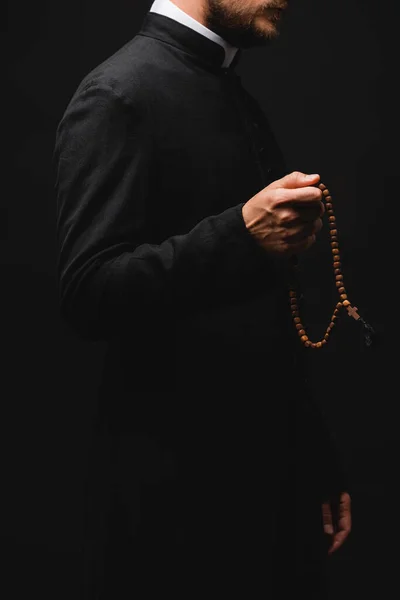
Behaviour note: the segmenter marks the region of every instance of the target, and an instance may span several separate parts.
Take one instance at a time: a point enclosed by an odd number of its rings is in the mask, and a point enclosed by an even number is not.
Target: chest
[[[234,81],[196,81],[190,85],[172,86],[157,99],[155,134],[156,157],[154,166],[153,191],[158,215],[165,221],[170,214],[183,231],[207,216],[218,213],[241,202],[245,202],[268,184],[270,174],[279,160],[278,152],[265,123],[250,106]]]

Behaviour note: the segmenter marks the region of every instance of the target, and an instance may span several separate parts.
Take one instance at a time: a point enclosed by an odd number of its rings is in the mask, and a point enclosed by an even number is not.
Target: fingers
[[[317,218],[314,222],[313,225],[314,229],[314,233],[317,233],[322,229],[323,225],[322,220],[321,218]]]
[[[289,238],[293,241],[300,241],[307,237],[317,234],[321,230],[323,226],[322,219],[318,218],[312,221],[304,221],[299,218],[287,224],[286,223],[287,233],[287,238]]]
[[[349,534],[349,532],[344,531],[340,531],[334,535],[333,542],[328,551],[329,556],[330,555],[337,551],[343,544],[344,542],[347,538]]]
[[[271,183],[268,187],[271,189],[280,188],[293,189],[301,187],[309,186],[313,186],[318,184],[320,180],[319,174],[306,174],[299,171],[295,171],[282,178]]]
[[[322,199],[323,199],[323,193],[318,187],[312,186],[305,186],[307,187],[295,188],[285,188],[281,187],[274,192],[275,196],[275,204],[277,208],[281,208],[286,205],[289,205],[297,210],[301,208],[322,211],[324,210]]]
[[[263,247],[273,253],[288,256],[299,253],[307,249],[315,243],[317,233],[322,229],[322,217],[325,211],[322,191],[317,185],[320,178],[318,174],[309,175],[299,172],[293,172],[285,177],[271,183],[252,198],[243,206],[242,211],[243,218],[247,228],[256,238]]]
[[[312,220],[317,217],[322,218],[325,212],[325,206],[321,199],[320,201],[313,201],[310,204],[306,202],[302,203],[293,203],[293,207],[294,207],[296,211],[303,220]]]
[[[298,254],[307,250],[315,243],[316,239],[316,238],[315,234],[311,234],[313,235],[310,235],[302,241],[296,244],[292,244],[290,249],[292,254]]]
[[[319,180],[319,175],[306,176],[305,174],[298,172],[293,172],[287,176],[270,184],[266,189],[271,190],[276,190],[274,193],[274,204],[276,209],[290,209],[294,212],[303,216],[304,220],[313,220],[317,217],[322,217],[325,211],[322,190],[315,185]]]
[[[350,511],[351,503],[351,498],[348,492],[343,492],[340,497],[340,503],[339,507],[340,513],[344,514],[348,512],[346,511]]]
[[[286,225],[285,230],[284,238],[287,250],[293,253],[297,253],[305,251],[315,243],[316,239],[316,235],[322,227],[322,220],[319,218],[313,222],[309,223],[298,222],[300,221],[290,223],[290,226]]]
[[[337,551],[343,544],[349,535],[352,527],[351,506],[351,499],[348,493],[341,494],[339,508],[339,512],[336,525],[333,524],[332,509],[329,503],[324,503],[322,509],[325,534],[333,535],[333,541],[327,553],[330,555]]]
[[[330,504],[327,502],[322,504],[322,512],[323,522],[324,532],[329,535],[333,535],[334,531],[333,523],[332,512]]]

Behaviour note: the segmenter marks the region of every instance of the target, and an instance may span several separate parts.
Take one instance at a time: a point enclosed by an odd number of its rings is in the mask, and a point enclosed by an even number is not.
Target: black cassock
[[[85,76],[68,104],[57,131],[54,156],[57,198],[60,299],[62,316],[82,338],[107,342],[87,485],[84,598],[157,598],[166,593],[178,598],[243,596],[280,598],[279,591],[303,577],[310,597],[324,563],[320,509],[321,499],[345,486],[329,434],[307,391],[300,344],[292,324],[286,284],[287,266],[269,258],[248,233],[241,214],[242,205],[270,182],[286,173],[283,157],[264,113],[234,71],[240,52],[229,69],[221,68],[225,52],[221,46],[165,16],[148,13],[137,36]]]

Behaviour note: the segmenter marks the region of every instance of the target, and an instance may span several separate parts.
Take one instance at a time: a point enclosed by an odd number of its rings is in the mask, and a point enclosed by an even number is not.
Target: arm
[[[145,99],[141,99],[139,86],[137,97],[129,105],[106,84],[91,84],[74,95],[57,129],[53,160],[56,171],[58,267],[61,314],[82,336],[92,339],[104,339],[117,334],[135,318],[142,318],[145,312],[183,310],[188,306],[211,305],[233,297],[243,289],[250,294],[265,277],[261,272],[267,268],[266,253],[258,246],[246,229],[241,212],[241,204],[204,219],[186,234],[173,236],[157,245],[146,242],[146,204],[152,201],[149,195],[149,183],[154,162],[153,142],[150,117]]]

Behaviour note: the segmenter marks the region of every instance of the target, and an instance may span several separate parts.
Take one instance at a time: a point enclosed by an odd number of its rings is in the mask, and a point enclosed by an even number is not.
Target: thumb
[[[268,186],[270,189],[281,188],[292,189],[309,186],[316,185],[320,180],[320,174],[306,174],[299,171],[293,171],[282,178],[274,181]]]

